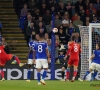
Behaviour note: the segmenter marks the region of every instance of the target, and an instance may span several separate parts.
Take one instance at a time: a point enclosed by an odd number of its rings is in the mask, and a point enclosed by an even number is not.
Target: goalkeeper
[[[100,43],[96,44],[96,49],[93,54],[87,62],[89,62],[91,59],[92,61],[91,65],[89,69],[86,73],[83,79],[84,80],[85,80],[87,75],[91,73],[93,71],[95,71],[93,75],[92,76],[91,80],[90,81],[94,80],[96,75],[97,75],[97,71],[99,71],[100,69]]]

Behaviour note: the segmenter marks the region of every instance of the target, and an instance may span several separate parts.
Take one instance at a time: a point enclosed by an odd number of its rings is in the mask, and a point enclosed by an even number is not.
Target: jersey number
[[[42,45],[38,45],[38,51],[40,54],[43,50]]]
[[[74,47],[74,52],[78,52],[78,48],[75,44]]]

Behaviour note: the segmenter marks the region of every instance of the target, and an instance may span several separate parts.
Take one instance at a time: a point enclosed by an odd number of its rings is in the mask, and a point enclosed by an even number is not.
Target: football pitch
[[[10,80],[6,81],[0,81],[0,90],[100,90],[100,81],[95,81],[91,82],[87,81],[86,83],[86,81],[80,82],[81,81],[69,82],[71,81],[67,82],[55,80],[55,81],[46,80],[46,84],[48,85],[37,85],[37,81],[35,80],[30,81],[32,82],[27,82],[24,80]]]

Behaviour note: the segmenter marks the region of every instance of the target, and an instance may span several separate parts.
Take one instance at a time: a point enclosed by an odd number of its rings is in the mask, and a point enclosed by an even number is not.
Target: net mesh
[[[81,70],[80,77],[83,78],[83,76],[84,76],[86,71],[87,71],[89,67],[89,63],[85,63],[87,62],[85,61],[89,59],[89,27],[85,26],[81,26],[80,29],[81,43],[81,50],[82,48],[81,57]]]

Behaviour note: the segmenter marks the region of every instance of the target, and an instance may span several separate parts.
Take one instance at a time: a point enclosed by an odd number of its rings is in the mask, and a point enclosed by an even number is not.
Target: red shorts
[[[69,65],[72,66],[78,66],[79,62],[79,60],[78,59],[74,60],[76,59],[69,59],[68,62]]]

